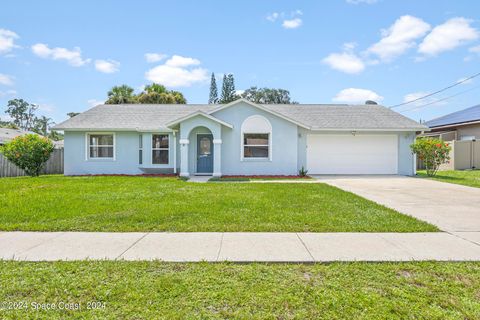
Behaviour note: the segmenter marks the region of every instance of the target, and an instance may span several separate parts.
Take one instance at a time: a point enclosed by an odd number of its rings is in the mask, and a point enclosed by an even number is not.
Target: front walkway
[[[319,181],[359,195],[360,196],[391,208],[403,213],[438,226],[441,230],[449,232],[465,231],[480,232],[480,188],[469,187],[455,184],[435,181],[424,178],[416,178],[400,176],[316,176]]]
[[[175,262],[218,261],[249,262],[305,262],[356,261],[410,261],[414,260],[463,261],[480,261],[480,232],[434,233],[139,233],[63,232],[0,232],[0,260],[41,261],[98,259],[117,260],[159,260]]]

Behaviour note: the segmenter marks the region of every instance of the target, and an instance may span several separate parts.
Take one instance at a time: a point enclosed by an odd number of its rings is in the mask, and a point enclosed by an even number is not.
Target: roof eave
[[[359,132],[384,131],[408,132],[425,131],[430,131],[430,129],[426,127],[418,127],[416,128],[312,128],[311,131],[346,131],[344,132],[351,131]]]
[[[93,131],[100,132],[155,132],[171,132],[175,131],[169,128],[62,128],[54,127],[56,128],[52,128],[52,130],[59,131],[80,132],[89,132]]]

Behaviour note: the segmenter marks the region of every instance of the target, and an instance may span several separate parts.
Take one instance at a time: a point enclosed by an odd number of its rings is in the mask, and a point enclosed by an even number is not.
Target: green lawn
[[[0,262],[0,302],[5,307],[0,312],[1,319],[61,319],[68,318],[99,319],[334,319],[480,319],[480,263],[365,263],[301,264],[190,264],[170,264],[158,262],[104,262]],[[32,310],[48,303],[56,305],[56,310]],[[71,306],[79,306],[80,310],[57,310],[67,302]],[[12,310],[4,309],[14,302],[28,309]],[[99,302],[94,310],[88,308],[90,302]]]
[[[0,230],[27,230],[50,231],[71,230],[88,231],[277,231],[348,232],[352,231],[367,232],[405,232],[438,231],[436,227],[397,212],[355,195],[325,184],[251,183],[192,183],[173,178],[133,177],[79,177],[44,176],[36,178],[23,177],[1,179],[0,187]]]
[[[480,188],[480,170],[469,170],[455,171],[439,171],[436,176],[432,177],[428,177],[428,178],[439,181],[458,184],[468,186]],[[424,171],[418,171],[417,174],[422,177],[427,177],[426,172]]]

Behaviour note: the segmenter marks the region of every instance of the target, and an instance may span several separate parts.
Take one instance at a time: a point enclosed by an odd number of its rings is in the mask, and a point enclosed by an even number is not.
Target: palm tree
[[[162,93],[166,93],[168,92],[165,86],[159,84],[153,83],[153,84],[145,86],[144,91],[148,93],[153,93],[153,92],[161,94]]]
[[[107,93],[108,97],[108,100],[104,103],[107,104],[122,104],[135,103],[134,89],[130,87],[127,85],[123,85],[119,86],[115,86]]]
[[[49,129],[52,125],[56,124],[52,121],[52,119],[45,116],[41,116],[40,118],[36,118],[35,120],[34,131],[46,137],[48,134]]]

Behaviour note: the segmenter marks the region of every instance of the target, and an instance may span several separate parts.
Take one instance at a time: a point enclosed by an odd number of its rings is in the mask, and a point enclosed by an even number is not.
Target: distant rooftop
[[[9,141],[13,139],[18,136],[21,136],[26,134],[33,133],[34,132],[25,131],[17,129],[4,128],[0,128],[0,144],[4,144],[4,143]]]
[[[431,128],[449,125],[465,123],[476,121],[480,121],[480,104],[472,107],[452,113],[443,116],[426,122],[425,124]]]

